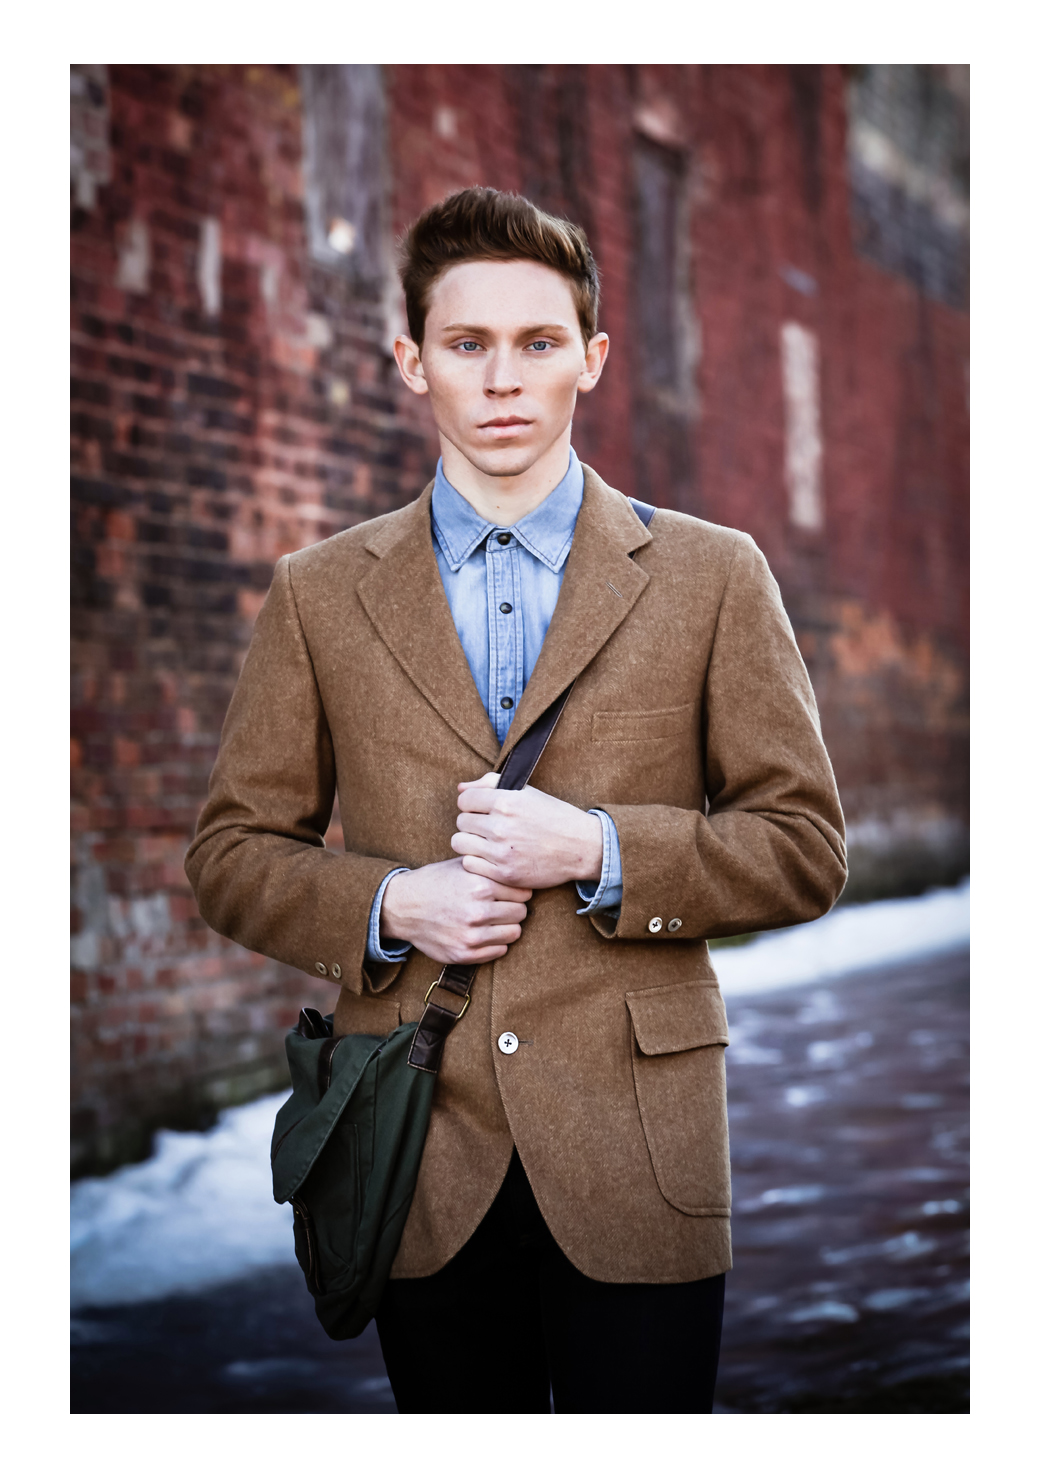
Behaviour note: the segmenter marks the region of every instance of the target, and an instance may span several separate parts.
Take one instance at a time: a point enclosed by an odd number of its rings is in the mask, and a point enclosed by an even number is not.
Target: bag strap
[[[445,1040],[469,1007],[471,987],[480,965],[462,964],[446,964],[427,992],[424,1011],[417,1027],[407,1059],[409,1066],[435,1074],[439,1071]],[[572,682],[540,716],[512,749],[499,770],[499,789],[520,790],[527,784],[558,722],[574,687]],[[630,497],[630,503],[642,523],[647,528],[657,508]],[[455,1010],[430,998],[435,988],[455,997],[453,1002],[462,1001],[461,1008]]]

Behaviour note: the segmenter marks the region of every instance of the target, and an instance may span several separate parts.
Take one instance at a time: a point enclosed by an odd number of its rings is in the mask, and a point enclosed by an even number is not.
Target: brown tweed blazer
[[[726,1016],[704,939],[812,920],[833,905],[845,880],[843,819],[809,681],[767,562],[747,535],[662,509],[646,531],[624,497],[585,466],[585,491],[556,612],[507,738],[507,749],[575,677],[575,690],[533,778],[538,787],[582,808],[604,807],[619,830],[624,896],[619,919],[578,917],[574,885],[535,892],[521,937],[504,958],[479,970],[469,1011],[447,1042],[417,1189],[392,1275],[409,1278],[434,1273],[464,1245],[497,1195],[515,1142],[547,1223],[566,1256],[587,1276],[610,1282],[674,1282],[708,1277],[730,1267],[728,1144],[724,1068]],[[204,918],[222,935],[309,973],[341,980],[336,1033],[383,1033],[420,1016],[424,994],[440,967],[414,949],[403,965],[364,965],[369,907],[387,871],[450,858],[458,782],[487,772],[501,755],[454,628],[432,547],[429,486],[415,503],[280,560],[228,713],[208,799],[185,864]],[[338,789],[346,855],[322,844]],[[510,1056],[495,1045],[506,1029],[523,1042]]]

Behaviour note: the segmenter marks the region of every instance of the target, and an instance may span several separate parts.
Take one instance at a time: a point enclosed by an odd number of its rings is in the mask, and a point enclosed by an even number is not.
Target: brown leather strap
[[[468,1007],[471,987],[480,965],[447,964],[427,993],[425,1008],[416,1030],[408,1057],[409,1066],[435,1074],[439,1070],[445,1041]],[[560,694],[516,744],[500,767],[499,789],[521,790],[528,782],[570,696],[573,684]],[[451,998],[430,999],[434,990],[446,992]],[[461,1008],[451,1008],[461,1000]]]
[[[554,701],[518,741],[501,766],[498,789],[506,790],[520,790],[527,784],[554,729],[557,724],[573,688],[573,682]]]

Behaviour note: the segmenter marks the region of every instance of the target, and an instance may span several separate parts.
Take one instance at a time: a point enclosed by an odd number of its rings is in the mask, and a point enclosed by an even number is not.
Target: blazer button
[[[672,933],[678,931],[682,925],[682,920],[678,918],[672,918],[667,925],[667,930]]]
[[[333,978],[337,980],[341,979],[342,973],[341,966],[337,963],[332,966],[331,974]]]
[[[649,921],[648,927],[650,932],[655,934],[661,931],[663,924],[663,918],[656,916]]]
[[[506,1032],[502,1033],[498,1038],[497,1044],[500,1051],[504,1054],[512,1054],[516,1052],[519,1042],[517,1037],[511,1032]]]
[[[328,975],[328,968],[323,962],[319,961],[315,964],[316,971],[323,977]]]

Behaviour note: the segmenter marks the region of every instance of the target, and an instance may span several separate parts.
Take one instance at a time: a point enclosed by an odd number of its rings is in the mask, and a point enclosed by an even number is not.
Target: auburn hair
[[[545,213],[524,196],[485,187],[472,187],[457,192],[429,207],[414,221],[400,242],[400,276],[404,291],[409,334],[418,345],[422,345],[431,289],[439,276],[451,266],[469,260],[533,260],[558,271],[569,280],[584,344],[597,332],[600,278],[585,232],[571,221]]]

